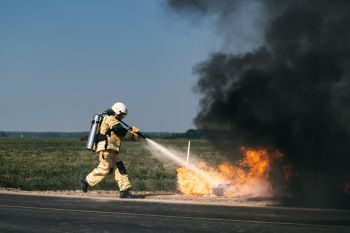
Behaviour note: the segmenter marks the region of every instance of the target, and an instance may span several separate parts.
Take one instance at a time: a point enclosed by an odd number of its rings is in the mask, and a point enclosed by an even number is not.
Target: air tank
[[[95,139],[100,127],[103,117],[103,115],[101,114],[95,114],[91,123],[91,126],[88,138],[87,140],[86,149],[90,150],[95,151],[96,148],[95,143]]]

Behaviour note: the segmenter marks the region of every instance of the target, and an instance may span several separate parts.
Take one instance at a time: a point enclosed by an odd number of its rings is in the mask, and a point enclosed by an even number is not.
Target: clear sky
[[[78,0],[62,0],[58,1],[42,0],[0,0],[0,131],[88,131],[93,114],[105,110],[115,102],[120,101],[126,103],[129,108],[129,114],[125,121],[146,131],[170,131],[181,132],[194,127],[192,121],[198,109],[198,96],[192,91],[196,78],[192,73],[193,66],[207,58],[211,52],[215,52],[220,46],[216,34],[208,24],[185,21],[169,13],[164,7],[164,2],[156,0],[100,1]]]

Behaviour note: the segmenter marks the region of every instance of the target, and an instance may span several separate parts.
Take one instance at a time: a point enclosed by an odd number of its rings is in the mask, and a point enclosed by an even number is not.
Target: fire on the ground
[[[196,173],[188,168],[183,167],[177,168],[178,187],[179,191],[188,195],[213,195],[229,197],[272,197],[272,190],[271,183],[269,180],[269,172],[273,161],[280,160],[284,157],[279,151],[271,151],[261,148],[240,148],[244,157],[234,165],[227,163],[221,163],[218,167],[214,168],[204,162],[200,162],[197,166],[200,170],[204,171],[205,175]],[[289,171],[286,171],[285,178],[287,180]]]

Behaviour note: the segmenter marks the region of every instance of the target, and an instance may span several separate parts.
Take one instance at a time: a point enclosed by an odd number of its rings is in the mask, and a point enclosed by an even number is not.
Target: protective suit
[[[86,177],[81,183],[83,192],[87,192],[88,187],[91,187],[97,184],[104,179],[107,175],[113,174],[114,178],[118,185],[120,190],[120,197],[128,197],[132,194],[129,193],[131,186],[126,169],[120,155],[120,151],[121,143],[122,139],[131,139],[138,140],[138,134],[137,136],[138,129],[134,127],[127,129],[123,127],[118,119],[118,116],[113,109],[108,109],[102,121],[99,132],[96,139],[97,141],[97,147],[96,152],[99,157],[99,165],[90,173]]]

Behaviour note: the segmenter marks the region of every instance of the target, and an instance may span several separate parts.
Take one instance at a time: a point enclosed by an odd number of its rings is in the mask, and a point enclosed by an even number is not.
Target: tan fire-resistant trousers
[[[97,184],[107,176],[110,174],[114,174],[114,178],[116,181],[119,187],[120,191],[127,190],[125,189],[131,188],[131,185],[128,178],[125,168],[123,164],[120,156],[117,151],[111,150],[103,150],[98,153],[99,155],[99,160],[100,162],[98,166],[91,173],[86,176],[86,180],[90,186],[93,186]],[[120,166],[122,163],[122,167]]]

